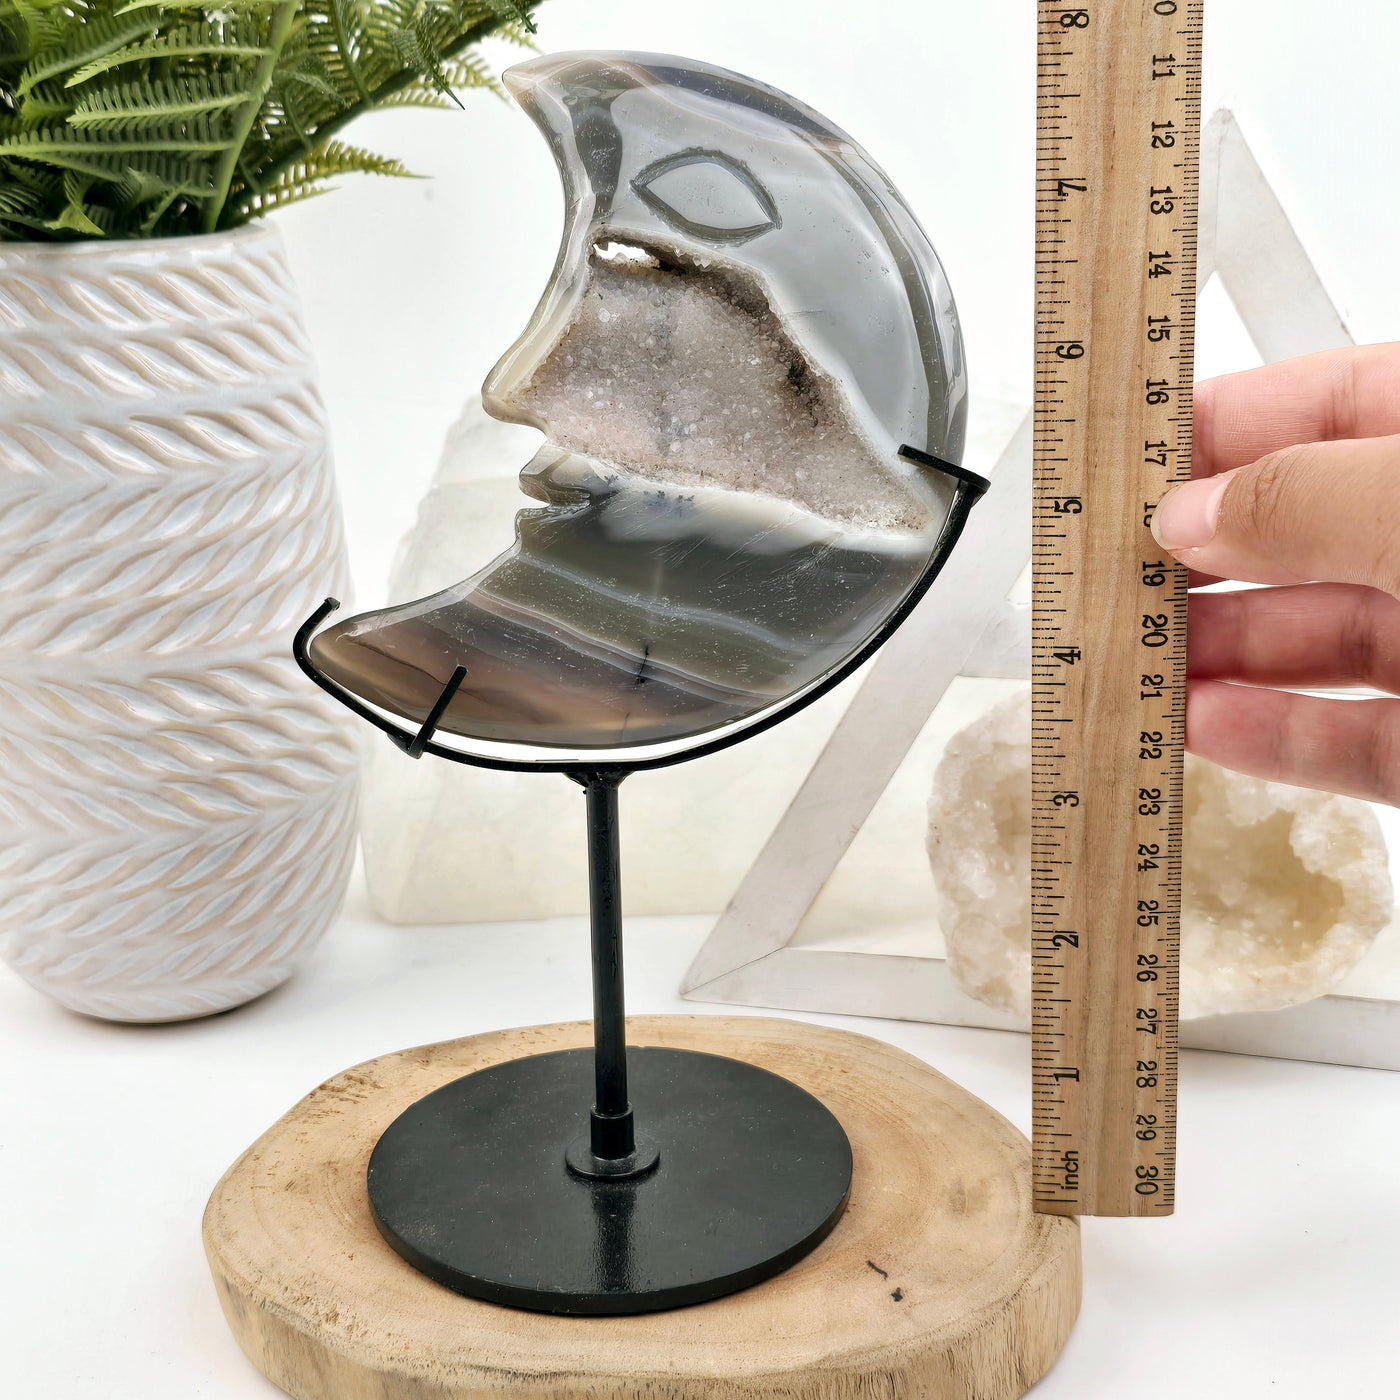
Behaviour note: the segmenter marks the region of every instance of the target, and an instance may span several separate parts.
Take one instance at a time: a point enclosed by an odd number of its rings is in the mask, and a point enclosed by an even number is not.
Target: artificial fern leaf
[[[0,141],[0,152],[21,159],[47,158],[63,168],[87,173],[96,168],[89,163],[70,163],[69,156],[85,162],[94,157],[107,159],[106,169],[121,169],[120,160],[129,154],[207,155],[224,152],[230,144],[230,135],[210,125],[206,119],[197,119],[187,124],[154,122],[133,124],[130,129],[91,133],[81,129],[43,128],[30,132],[22,132]]]
[[[158,62],[167,67],[176,60],[229,60],[261,57],[271,52],[262,41],[260,27],[244,18],[231,25],[206,21],[182,25],[143,42],[129,45],[94,59],[76,70],[65,82],[70,87],[82,84],[114,67],[136,63]]]
[[[10,163],[0,157],[0,169],[6,177],[0,187],[6,194],[18,193],[27,198],[51,199],[62,193],[62,173],[23,163]]]
[[[94,138],[88,134],[59,127],[17,134],[0,142],[0,154],[18,160],[41,161],[59,169],[117,184],[134,168],[161,180],[167,185],[191,192],[208,191],[210,184],[208,165],[190,158],[191,152],[221,150],[224,143],[211,140],[200,142],[167,139],[145,140]]]
[[[44,206],[44,198],[36,193],[13,188],[0,192],[0,225],[14,224],[26,229],[48,224],[42,217]],[[4,237],[4,230],[0,227],[0,237]]]
[[[158,228],[172,210],[189,206],[190,197],[207,190],[207,185],[198,190],[184,187],[174,178],[178,173],[158,165],[142,170],[130,166],[121,181],[111,190],[114,206],[119,212],[119,227],[125,232],[147,238]]]
[[[140,237],[151,237],[162,220],[180,196],[181,192],[172,189],[153,204],[138,226]]]
[[[133,209],[169,194],[173,187],[157,176],[142,170],[128,168],[112,190],[115,206],[123,210]]]
[[[54,82],[46,82],[31,90],[25,99],[20,102],[15,120],[20,130],[64,119],[73,107],[73,98]]]
[[[76,233],[103,236],[105,232],[103,224],[111,224],[111,213],[94,207],[90,212],[84,205],[85,197],[93,181],[67,171],[63,181],[65,205],[57,218],[49,222],[48,226],[55,230],[69,230]]]
[[[530,33],[534,33],[536,27],[530,11],[532,6],[520,0],[476,0],[476,4],[494,18],[498,27],[510,24],[518,25]]]
[[[80,203],[70,203],[65,205],[58,217],[47,222],[46,226],[54,231],[66,230],[81,234],[102,237],[106,231],[101,223],[95,221]],[[104,222],[111,223],[110,213],[93,209],[93,213],[102,212],[106,214]]]
[[[502,87],[476,46],[491,34],[528,46],[538,0],[0,0],[0,239],[161,236],[229,228],[269,209],[320,193],[334,177],[353,172],[406,176],[401,163],[341,142],[345,125],[377,106],[441,108],[458,102],[457,90]]]
[[[373,98],[360,64],[354,37],[356,10],[353,0],[328,0],[327,14],[331,22],[330,38],[334,48],[334,54],[362,100],[372,102]]]
[[[517,21],[511,21],[501,25],[493,32],[492,37],[511,43],[519,47],[538,52],[539,46],[535,38],[536,30],[534,24]]]
[[[420,178],[410,171],[396,158],[385,157],[371,151],[334,141],[330,141],[317,148],[295,167],[301,179],[323,179],[350,173],[365,173],[394,178]]]
[[[0,27],[4,35],[4,44],[0,52],[6,62],[18,62],[21,66],[40,51],[62,41],[66,29],[72,20],[69,10],[60,0],[13,0],[6,0],[0,8]]]
[[[454,89],[486,88],[503,98],[507,98],[507,94],[502,83],[486,60],[479,55],[467,54],[445,61],[441,66],[443,76]]]
[[[190,10],[200,10],[207,13],[212,10],[220,15],[253,12],[265,12],[276,4],[278,0],[220,0],[216,7],[210,5],[207,0],[128,0],[115,12],[120,16],[145,10],[158,9],[171,11]]]
[[[64,128],[42,128],[35,131],[14,134],[0,141],[0,154],[15,160],[40,162],[60,172],[70,171],[99,179],[120,180],[124,168],[104,144],[85,143]]]
[[[38,172],[27,169],[13,173],[0,162],[0,173],[13,177],[0,181],[0,240],[9,241],[31,239],[37,231],[47,231],[48,221],[47,213],[62,197],[62,181],[50,172]]]
[[[167,123],[221,111],[246,101],[254,90],[250,75],[240,72],[231,75],[225,72],[206,77],[146,82],[131,82],[96,90],[76,105],[67,119],[69,125],[75,127],[101,126],[124,130],[135,129],[145,123],[159,121]]]
[[[334,186],[320,182],[295,180],[290,171],[272,187],[250,197],[241,207],[249,217],[260,217],[276,209],[329,192]]]
[[[23,97],[40,83],[68,72],[154,32],[157,26],[148,14],[120,16],[101,16],[88,20],[67,36],[64,43],[45,48],[36,54],[21,74],[17,89],[18,96]]]
[[[417,83],[404,88],[380,100],[376,105],[385,109],[400,108],[411,108],[450,109],[461,104],[442,95],[437,88],[427,84]]]
[[[275,182],[258,192],[247,190],[242,193],[241,206],[257,214],[322,193],[325,189],[324,181],[348,173],[365,173],[398,178],[418,178],[396,159],[381,156],[371,151],[331,141],[316,149],[287,169]]]
[[[441,93],[460,106],[445,75],[435,47],[420,15],[411,23],[389,29],[386,36],[406,66],[412,68]]]
[[[336,109],[346,106],[347,102],[334,83],[332,74],[321,56],[299,44],[294,51],[284,51],[283,61],[279,64],[273,87],[274,93],[286,86],[304,89],[325,99]]]

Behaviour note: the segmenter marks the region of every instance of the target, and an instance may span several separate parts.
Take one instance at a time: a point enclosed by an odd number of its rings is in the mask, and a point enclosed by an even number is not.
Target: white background
[[[374,924],[357,894],[346,917],[291,986],[231,1016],[159,1030],[101,1026],[63,1013],[7,973],[0,980],[0,1394],[20,1400],[268,1400],[275,1392],[244,1362],[224,1328],[199,1250],[198,1214],[220,1172],[272,1119],[325,1076],[376,1053],[505,1024],[575,1017],[586,1012],[586,953],[579,924],[415,931]],[[1085,1221],[1085,1312],[1061,1362],[1035,1393],[1039,1400],[1236,1400],[1395,1395],[1400,1303],[1395,1163],[1400,1153],[1400,1075],[1188,1053],[1183,1066],[1179,1215],[1167,1222]],[[552,262],[562,212],[550,160],[531,125],[507,106],[480,94],[460,113],[403,113],[364,122],[355,139],[401,156],[432,182],[346,181],[340,191],[281,216],[322,367],[362,603],[380,598],[395,540],[408,525],[448,424],[529,315]],[[832,6],[811,0],[709,0],[701,5],[549,0],[540,19],[546,47],[629,47],[688,53],[766,78],[823,110],[864,143],[911,199],[941,252],[961,306],[977,388],[1029,398],[1032,201],[1033,11],[1030,0]],[[1387,3],[1209,0],[1206,108],[1230,104],[1358,341],[1400,336],[1400,289],[1393,268],[1400,204],[1391,64],[1400,47],[1400,8]],[[850,1022],[926,1057],[1028,1128],[1028,1042],[1022,1037],[941,1027]],[[629,931],[634,1010],[667,1010],[706,920],[641,921]],[[1201,368],[1226,369],[1252,359],[1218,297],[1207,308]]]

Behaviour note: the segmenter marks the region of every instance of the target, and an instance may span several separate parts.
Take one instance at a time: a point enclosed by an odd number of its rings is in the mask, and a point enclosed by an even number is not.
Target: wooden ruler
[[[1034,1185],[1037,1210],[1055,1214],[1166,1215],[1173,1210],[1186,608],[1186,573],[1155,546],[1146,522],[1166,488],[1190,475],[1202,0],[1039,0],[1038,71],[1032,817]]]

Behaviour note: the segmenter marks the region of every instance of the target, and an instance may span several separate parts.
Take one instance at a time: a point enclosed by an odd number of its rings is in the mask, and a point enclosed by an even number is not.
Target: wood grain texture
[[[745,1292],[695,1308],[631,1318],[560,1318],[506,1309],[457,1296],[416,1273],[381,1241],[370,1218],[363,1178],[378,1135],[408,1104],[457,1076],[509,1058],[588,1044],[592,1029],[585,1023],[505,1031],[390,1054],[339,1074],[305,1098],[237,1161],[213,1192],[204,1220],[204,1242],[226,1318],[245,1353],[264,1374],[299,1400],[479,1400],[494,1396],[564,1400],[858,1400],[1008,1400],[1023,1393],[1053,1364],[1077,1316],[1081,1291],[1078,1222],[1032,1212],[1029,1144],[1006,1120],[922,1062],[874,1039],[794,1022],[742,1017],[640,1017],[629,1021],[629,1041],[734,1055],[786,1076],[826,1101],[851,1136],[856,1167],[850,1207],[830,1239],[788,1272]]]
[[[1148,521],[1169,486],[1190,477],[1202,0],[1084,0],[1083,6],[1041,7],[1038,46],[1032,669],[1032,1057],[1034,1081],[1034,1171],[1038,1209],[1074,1215],[1167,1215],[1173,1209],[1187,598],[1186,571],[1154,542]]]

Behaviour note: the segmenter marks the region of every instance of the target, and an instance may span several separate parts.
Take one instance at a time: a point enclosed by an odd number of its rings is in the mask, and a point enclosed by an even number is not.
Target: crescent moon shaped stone
[[[567,223],[553,275],[528,327],[488,377],[482,399],[493,416],[539,428],[547,440],[521,475],[522,489],[542,504],[518,514],[514,545],[480,573],[432,597],[337,622],[313,639],[312,660],[346,689],[414,723],[423,722],[459,663],[467,674],[438,724],[442,731],[482,743],[593,750],[676,744],[783,704],[851,659],[909,595],[934,556],[954,492],[947,476],[899,457],[902,444],[954,463],[961,461],[967,382],[956,309],[933,248],[888,178],[850,138],[810,108],[763,84],[699,62],[655,55],[587,53],[547,56],[510,69],[505,84],[547,138],[564,187]]]

